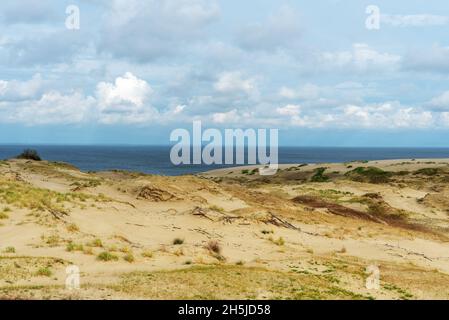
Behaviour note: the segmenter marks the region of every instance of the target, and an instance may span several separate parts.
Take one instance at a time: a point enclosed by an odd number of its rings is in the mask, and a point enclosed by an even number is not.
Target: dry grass
[[[255,268],[246,268],[241,266],[195,267],[184,270],[169,271],[149,273],[138,272],[123,276],[123,280],[117,285],[110,286],[111,289],[131,296],[149,299],[229,299],[361,299],[368,298],[346,290],[331,283],[324,277],[278,272]]]

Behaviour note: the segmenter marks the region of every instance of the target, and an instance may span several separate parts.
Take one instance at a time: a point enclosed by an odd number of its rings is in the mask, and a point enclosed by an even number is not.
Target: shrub
[[[3,212],[0,212],[0,220],[3,219],[8,219],[9,217],[9,215]]]
[[[388,172],[376,167],[359,167],[355,169],[346,173],[346,176],[352,177],[355,181],[364,182],[365,180],[371,183],[377,184],[381,183],[385,183],[389,182],[389,178],[392,176],[392,172]]]
[[[221,248],[219,242],[215,240],[210,240],[206,246],[206,247],[208,250],[217,254],[220,254],[221,252]]]
[[[102,243],[101,239],[97,239],[93,240],[90,244],[90,246],[95,247],[103,247],[103,243]]]
[[[6,253],[15,253],[16,251],[14,247],[8,247],[3,251]]]
[[[250,175],[254,175],[258,173],[259,173],[259,169],[257,168],[252,170],[247,174]]]
[[[223,208],[215,205],[213,205],[209,207],[210,210],[222,213],[226,212],[225,211]]]
[[[285,240],[281,237],[276,240],[275,240],[271,237],[268,239],[273,243],[279,246],[283,246],[285,244]]]
[[[148,258],[152,258],[153,256],[153,252],[149,250],[145,250],[145,251],[141,253],[142,257]]]
[[[68,243],[66,247],[66,251],[70,252],[77,251],[84,251],[84,246],[81,244],[76,244],[72,242],[71,242],[69,243]]]
[[[79,227],[75,224],[74,223],[67,225],[67,230],[70,232],[77,232],[79,231]]]
[[[103,261],[107,261],[105,262],[112,261],[117,261],[118,259],[118,257],[116,255],[112,254],[109,252],[105,251],[105,252],[100,253],[97,257],[98,260]]]
[[[329,177],[324,175],[324,171],[325,172],[327,168],[317,168],[315,171],[315,173],[313,177],[312,175],[311,182],[327,182],[329,179]]]
[[[45,268],[40,268],[36,273],[37,276],[41,276],[50,277],[52,275],[52,271],[47,267],[43,267]]]
[[[130,263],[133,263],[135,260],[134,255],[132,253],[128,253],[122,258],[126,261]]]
[[[18,159],[24,159],[29,160],[40,161],[42,160],[40,156],[36,150],[30,149],[25,149],[21,154],[16,157]]]
[[[180,238],[177,238],[173,240],[173,245],[182,245],[184,242],[184,240]]]
[[[423,168],[423,169],[416,170],[414,174],[416,175],[420,175],[433,176],[439,174],[441,170],[438,168]]]

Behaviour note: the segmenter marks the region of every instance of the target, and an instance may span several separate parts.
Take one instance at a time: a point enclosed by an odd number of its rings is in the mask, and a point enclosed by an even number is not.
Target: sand
[[[165,177],[118,171],[94,173],[85,173],[67,164],[18,160],[0,161],[0,288],[0,298],[67,299],[414,299],[449,299],[449,159],[398,160],[309,165],[281,165],[278,174],[266,178],[252,173],[253,167],[217,170],[193,176]],[[66,268],[72,264],[80,268],[80,290],[70,290],[66,286]],[[380,272],[380,288],[368,289],[366,283],[370,276],[365,269],[376,265]]]

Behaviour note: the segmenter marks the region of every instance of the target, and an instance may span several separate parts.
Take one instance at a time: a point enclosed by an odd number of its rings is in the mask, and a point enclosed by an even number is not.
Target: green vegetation
[[[280,236],[277,240],[273,239],[270,235],[269,241],[270,241],[275,244],[279,246],[283,246],[285,244],[285,240],[281,237]]]
[[[108,262],[111,261],[116,261],[118,260],[118,256],[109,252],[106,251],[101,253],[97,256],[97,260]]]
[[[184,242],[184,240],[180,238],[177,238],[173,240],[173,245],[182,245]]]
[[[143,251],[141,255],[143,256],[141,257],[148,258],[152,258],[154,254],[153,253],[153,252],[149,250],[144,250],[146,251]]]
[[[79,231],[79,227],[75,224],[73,223],[66,226],[66,227],[69,232],[77,232]]]
[[[52,273],[51,269],[47,267],[42,267],[44,268],[40,268],[36,273],[37,276],[49,277],[53,274]]]
[[[16,251],[14,247],[7,247],[6,249],[5,247],[4,253],[15,253]]]
[[[25,183],[0,179],[0,201],[9,205],[13,205],[19,208],[24,208],[40,212],[48,211],[58,218],[68,213],[64,207],[64,203],[69,203],[78,205],[81,207],[83,202],[84,202],[88,199],[99,201],[106,201],[104,198],[88,195],[81,193],[62,193],[46,189],[38,188]]]
[[[375,184],[385,183],[389,183],[389,179],[392,175],[392,172],[387,172],[379,168],[375,167],[359,167],[355,169],[346,173],[345,175],[355,181],[362,182],[367,182]]]
[[[111,285],[109,288],[119,292],[148,299],[205,300],[236,299],[240,300],[271,299],[284,300],[291,299],[295,300],[312,299],[369,299],[369,297],[358,294],[342,288],[336,283],[329,281],[329,277],[318,275],[310,275],[287,272],[273,271],[260,268],[251,268],[242,266],[240,264],[229,266],[224,265],[216,266],[195,266],[179,270],[151,272],[135,272],[123,276],[121,282],[115,285]]]
[[[81,181],[77,181],[71,184],[71,186],[72,186],[79,189],[92,187],[92,188],[100,186],[102,184],[101,180],[97,179],[88,179]]]
[[[314,172],[316,173],[311,177],[311,182],[325,182],[329,181],[330,178],[328,176],[324,175],[324,172],[328,169],[326,168],[317,168]]]
[[[122,258],[126,261],[130,263],[132,263],[136,260],[135,259],[134,255],[130,252],[131,253],[128,253]]]
[[[436,175],[440,173],[441,173],[442,170],[439,168],[422,168],[424,169],[420,169],[414,172],[415,175],[435,176]]]
[[[88,246],[102,248],[100,247],[104,247],[103,246],[102,240],[97,238],[97,239],[94,240],[89,243]]]
[[[84,246],[81,244],[76,244],[72,242],[70,242],[66,247],[66,251],[70,252],[79,251],[84,251]]]
[[[225,212],[224,208],[214,205],[213,205],[209,207],[210,210],[218,212],[223,213]]]
[[[42,160],[37,151],[32,149],[25,149],[20,155],[16,156],[16,159],[23,159],[36,161],[40,161]]]

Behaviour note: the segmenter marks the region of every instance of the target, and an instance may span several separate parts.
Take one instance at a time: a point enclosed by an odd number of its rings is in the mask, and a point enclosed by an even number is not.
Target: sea
[[[15,157],[25,149],[35,149],[44,160],[63,162],[67,162],[86,172],[91,171],[123,170],[169,176],[174,176],[199,173],[229,166],[223,165],[173,165],[170,159],[171,146],[80,146],[70,145],[66,146],[60,145],[0,145],[0,159],[7,159]],[[280,164],[297,164],[306,163],[310,164],[373,160],[443,158],[449,158],[449,148],[371,148],[349,147],[280,147],[278,151]]]

